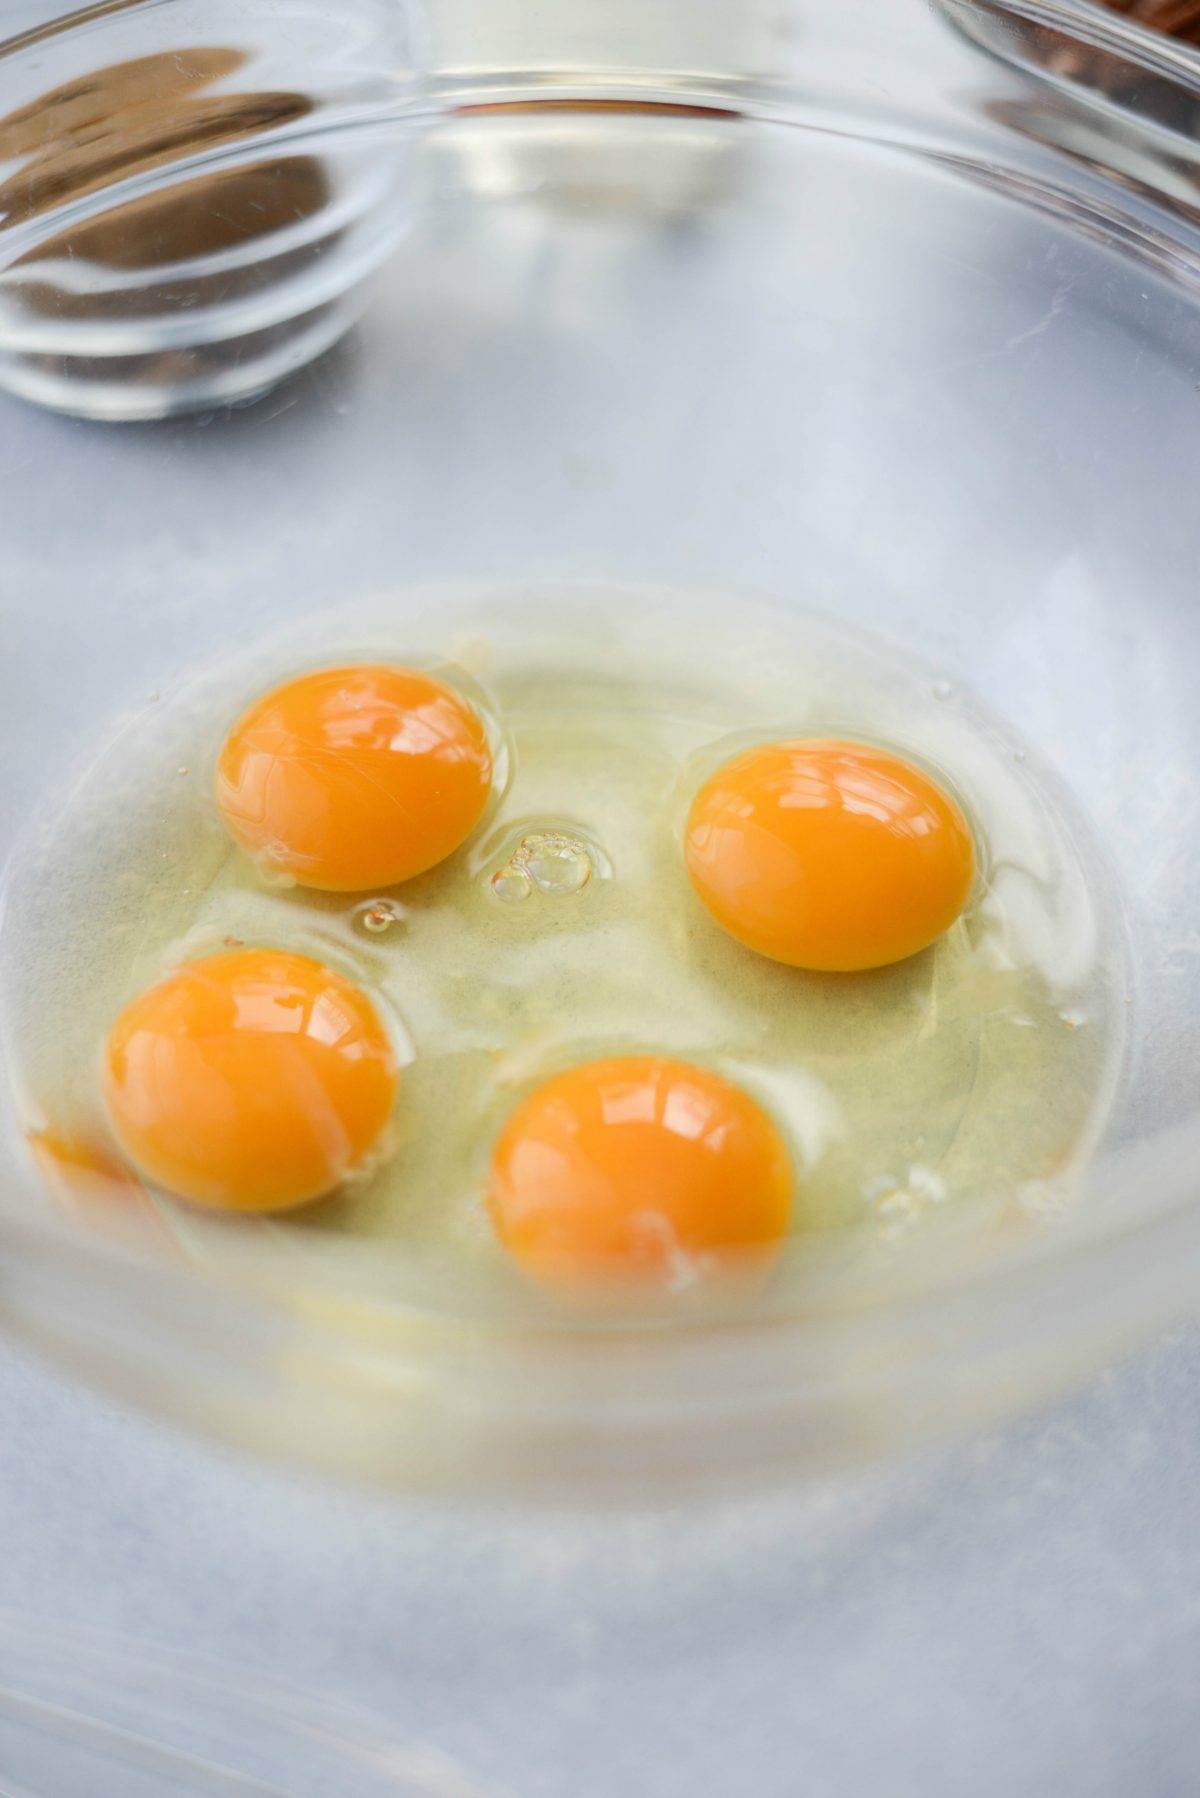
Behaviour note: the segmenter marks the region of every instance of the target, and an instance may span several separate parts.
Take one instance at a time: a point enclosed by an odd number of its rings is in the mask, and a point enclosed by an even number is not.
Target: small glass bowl
[[[361,136],[357,127],[404,114],[417,95],[417,33],[406,0],[348,0],[336,9],[307,0],[136,0],[130,5],[62,11],[0,41],[0,78],[6,107],[0,130],[0,384],[29,399],[80,415],[113,420],[153,418],[239,400],[258,394],[338,341],[365,305],[365,281],[398,240],[412,209],[411,159],[404,129]]]

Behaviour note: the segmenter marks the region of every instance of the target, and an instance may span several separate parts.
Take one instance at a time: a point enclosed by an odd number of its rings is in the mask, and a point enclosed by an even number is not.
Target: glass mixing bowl
[[[843,1267],[734,1324],[597,1333],[552,1317],[486,1318],[405,1297],[365,1307],[219,1282],[139,1236],[90,1231],[49,1202],[14,1123],[0,1144],[0,1315],[6,1328],[86,1377],[225,1437],[399,1485],[578,1494],[793,1477],[1031,1403],[1194,1304],[1200,1247],[1198,665],[1194,453],[1200,367],[1200,227],[1181,189],[1190,154],[1183,134],[979,47],[999,6],[871,0],[740,6],[531,9],[456,3],[433,9],[434,85],[408,234],[382,266],[361,326],[343,348],[248,408],[119,429],[63,419],[7,399],[0,409],[0,490],[7,564],[0,834],[11,851],[4,956],[21,956],[15,921],[36,918],[41,848],[58,803],[107,732],[260,635],[376,593],[420,591],[427,624],[481,591],[604,592],[635,649],[639,592],[702,589],[809,607],[892,640],[992,707],[1071,791],[1110,860],[1130,918],[1129,1054],[1117,1103],[1075,1201],[1041,1227],[898,1249],[886,1282]],[[389,115],[327,125],[384,147],[414,123],[400,100]],[[1159,59],[1184,114],[1198,92],[1194,61]],[[1026,0],[1011,13],[1067,31],[1075,11]]]

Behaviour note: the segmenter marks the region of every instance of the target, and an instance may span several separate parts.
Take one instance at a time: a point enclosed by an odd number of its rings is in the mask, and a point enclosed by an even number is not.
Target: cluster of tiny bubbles
[[[406,920],[406,909],[397,900],[386,898],[372,898],[355,907],[353,915],[355,921],[361,929],[374,936],[382,936]]]
[[[549,830],[532,832],[523,837],[506,865],[491,876],[491,892],[504,903],[515,903],[527,899],[535,892],[551,897],[570,896],[582,893],[596,874],[605,870],[597,851],[581,837],[566,832]]]
[[[896,1241],[933,1208],[945,1203],[949,1196],[945,1183],[935,1170],[922,1164],[911,1164],[901,1179],[888,1174],[867,1181],[863,1189],[863,1198],[884,1241]]]

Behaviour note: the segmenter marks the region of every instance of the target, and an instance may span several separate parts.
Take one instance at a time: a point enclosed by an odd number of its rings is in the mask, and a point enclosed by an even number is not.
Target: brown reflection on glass
[[[649,115],[669,115],[718,120],[727,120],[741,116],[735,108],[653,100],[611,99],[539,99],[462,104],[456,110],[462,115],[532,113],[603,113]]]
[[[237,70],[245,61],[244,52],[222,48],[191,48],[103,68],[83,79],[51,91],[0,120],[0,160],[25,159],[21,168],[0,184],[0,211],[7,229],[125,179],[169,165],[202,150],[245,139],[306,116],[314,105],[307,95],[285,92],[211,95],[203,91]]]
[[[261,239],[320,211],[329,200],[329,183],[317,159],[296,157],[207,176],[174,187],[167,193],[127,203],[54,238],[13,265],[25,270],[39,263],[70,259],[121,270],[152,270]],[[312,259],[313,245],[284,254],[264,255],[249,265],[209,274],[189,271],[146,287],[80,293],[31,279],[21,282],[22,302],[28,309],[67,320],[128,317],[245,295],[275,282],[301,258]],[[332,236],[320,245],[324,252],[337,240]]]
[[[1074,28],[1068,20],[1052,25],[1018,17],[1007,0],[941,0],[946,12],[971,36],[1011,64],[1055,77],[1059,95],[1050,107],[1005,100],[987,106],[994,117],[1021,130],[1021,114],[1026,114],[1028,134],[1076,153],[1121,178],[1124,161],[1136,183],[1135,163],[1144,170],[1149,157],[1171,171],[1166,188],[1173,198],[1196,185],[1193,144],[1200,127],[1200,107],[1192,84],[1161,60],[1157,65],[1122,47],[1117,39]],[[1182,7],[1145,0],[1139,8],[1120,2],[1107,7],[1146,28],[1158,28],[1191,43],[1193,16],[1200,23],[1200,0],[1189,0],[1191,11],[1186,18]],[[1153,141],[1145,126],[1160,127],[1190,143],[1174,148]],[[1111,109],[1100,119],[1092,106],[1097,97],[1129,116],[1127,124]],[[1077,91],[1081,102],[1075,109],[1064,108],[1062,96],[1068,84]],[[1104,142],[1110,137],[1115,147],[1110,158]]]
[[[1081,36],[1046,25],[1023,25],[1040,63],[1054,73],[1094,89],[1133,111],[1143,113],[1173,129],[1195,130],[1196,99],[1183,83],[1142,67],[1114,47],[1085,41]],[[1200,46],[1200,0],[1100,0],[1103,5],[1147,29]]]
[[[1149,28],[1200,45],[1200,0],[1102,0],[1110,9],[1124,14]]]
[[[318,161],[307,157],[293,157],[206,176],[174,186],[168,193],[130,201],[70,231],[71,254],[117,269],[137,270],[247,243],[317,211],[329,198],[329,184]],[[26,264],[64,253],[55,239],[22,259]]]
[[[256,138],[313,112],[311,97],[294,92],[210,93],[213,85],[234,75],[246,62],[245,52],[225,47],[194,47],[110,66],[46,93],[0,120],[0,160],[23,164],[0,184],[0,231],[11,229],[125,180],[167,169],[205,150]],[[53,236],[13,264],[18,269],[65,259],[121,271],[151,270],[204,257],[262,239],[319,213],[330,202],[330,183],[321,162],[310,156],[287,156],[197,176],[109,208]],[[297,251],[215,274],[192,273],[152,287],[83,293],[36,281],[22,282],[22,303],[31,311],[63,318],[126,317],[245,294],[280,278]]]
[[[7,158],[28,155],[46,157],[76,142],[107,131],[112,121],[141,106],[169,103],[235,73],[245,63],[245,54],[235,48],[193,48],[173,55],[155,55],[102,68],[48,91],[0,119],[0,154]]]

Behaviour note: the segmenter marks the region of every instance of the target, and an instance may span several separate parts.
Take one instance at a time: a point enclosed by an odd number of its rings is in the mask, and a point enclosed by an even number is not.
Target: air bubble
[[[524,838],[513,863],[524,872],[531,883],[540,892],[550,896],[575,894],[583,891],[592,877],[593,866],[589,847],[578,839],[566,835],[547,834]]]
[[[516,903],[529,898],[533,890],[533,885],[528,875],[512,864],[493,875],[490,885],[492,893],[503,903]]]
[[[943,702],[949,701],[954,695],[954,688],[949,682],[941,681],[935,683],[932,690],[935,698]]]
[[[394,900],[383,898],[369,901],[357,908],[355,915],[357,921],[364,930],[373,935],[384,935],[396,925],[404,921],[406,914],[403,906]]]
[[[929,1211],[946,1203],[949,1197],[948,1188],[936,1169],[915,1162],[907,1168],[902,1180],[886,1174],[867,1181],[862,1188],[862,1198],[873,1214],[882,1240],[893,1243],[920,1222]]]
[[[581,837],[562,831],[536,831],[523,837],[506,865],[491,876],[490,886],[493,894],[504,902],[522,901],[535,892],[548,897],[571,897],[582,893],[596,875],[606,875],[609,871],[604,856]]]

